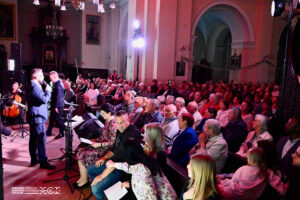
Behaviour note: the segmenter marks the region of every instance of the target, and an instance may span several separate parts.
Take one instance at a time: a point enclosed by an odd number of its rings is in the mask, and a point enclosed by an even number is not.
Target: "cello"
[[[3,115],[6,117],[11,118],[15,118],[19,116],[20,112],[19,108],[17,107],[19,106],[14,104],[10,106],[6,106],[6,107],[3,111]],[[16,91],[15,93],[10,96],[9,98],[9,102],[14,102],[12,101],[19,103],[21,103],[22,99],[17,93]],[[22,84],[20,84],[16,90],[17,92],[22,86]]]

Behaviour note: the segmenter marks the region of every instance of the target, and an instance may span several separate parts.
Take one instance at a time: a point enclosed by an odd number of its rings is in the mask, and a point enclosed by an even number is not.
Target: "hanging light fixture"
[[[86,3],[90,3],[94,5],[97,5],[98,11],[98,12],[103,13],[105,13],[105,10],[104,5],[112,9],[115,9],[116,7],[116,2],[118,2],[118,0],[51,0],[50,2],[54,3],[55,6],[60,7],[60,10],[65,11],[66,11],[66,5],[64,4],[68,3],[72,5],[77,10],[85,10],[85,7]],[[33,0],[33,4],[36,5],[40,5],[40,4],[39,0]]]
[[[105,11],[103,3],[99,3],[98,6],[98,12],[103,13],[105,13]]]
[[[111,2],[109,7],[112,9],[115,9],[116,7],[115,2],[113,1]]]
[[[33,3],[35,5],[40,5],[40,4],[39,0],[34,0]]]
[[[64,34],[64,29],[63,27],[58,25],[56,18],[56,9],[54,9],[54,17],[52,23],[52,25],[46,25],[46,35],[53,38],[55,41],[58,37],[62,37]]]
[[[55,0],[55,6],[59,6],[57,7],[61,6],[61,0]]]

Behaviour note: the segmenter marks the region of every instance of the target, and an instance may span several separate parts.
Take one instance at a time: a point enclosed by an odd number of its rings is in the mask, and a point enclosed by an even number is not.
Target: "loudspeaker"
[[[15,82],[21,83],[22,85],[21,90],[25,92],[26,88],[26,71],[22,70],[14,71],[12,71],[5,70],[0,72],[1,73],[0,90],[2,94],[4,94],[8,92],[12,91],[12,84]]]
[[[90,139],[94,139],[99,138],[102,134],[103,129],[104,125],[91,113],[86,113],[88,114],[84,114],[82,117],[84,121],[80,124],[74,128],[75,131],[78,136],[78,137],[83,138]]]
[[[10,58],[15,60],[15,70],[22,70],[22,43],[11,43],[11,54]]]

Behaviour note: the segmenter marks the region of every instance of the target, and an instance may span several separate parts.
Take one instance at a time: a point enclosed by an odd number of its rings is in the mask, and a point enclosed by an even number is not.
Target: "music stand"
[[[12,143],[15,139],[15,138],[19,136],[19,137],[24,138],[29,135],[29,133],[27,129],[25,128],[24,127],[24,117],[25,111],[24,107],[20,106],[19,107],[20,111],[21,123],[20,129],[15,133],[14,137],[11,141]]]
[[[65,135],[65,167],[62,169],[49,173],[47,174],[50,175],[51,175],[61,171],[65,171],[63,178],[59,179],[46,180],[42,182],[45,183],[56,181],[60,181],[63,180],[67,182],[68,185],[71,192],[72,193],[74,192],[68,180],[75,177],[80,176],[78,175],[72,176],[68,176],[68,170],[71,169],[72,159],[72,139],[73,141],[72,127],[71,122],[72,124],[72,113],[74,109],[73,105],[69,107],[69,112],[67,115],[67,123]]]

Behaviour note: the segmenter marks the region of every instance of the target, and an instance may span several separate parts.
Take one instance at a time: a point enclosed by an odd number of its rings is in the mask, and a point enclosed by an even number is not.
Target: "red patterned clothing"
[[[94,165],[96,161],[102,157],[105,153],[107,153],[110,148],[113,144],[115,140],[117,130],[114,119],[110,120],[112,121],[106,121],[104,126],[102,135],[99,138],[96,142],[101,143],[101,147],[95,148],[91,145],[81,148],[78,149],[77,158],[77,160],[81,161],[82,164],[87,168],[92,165]]]

